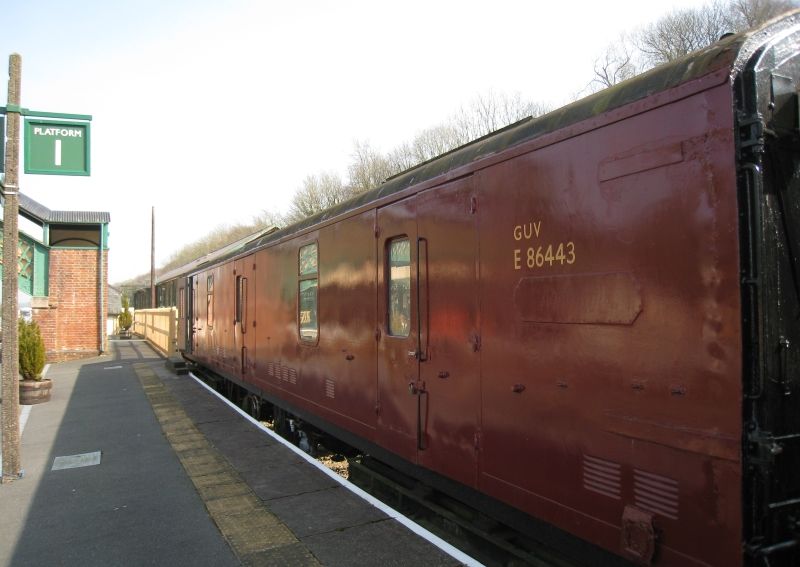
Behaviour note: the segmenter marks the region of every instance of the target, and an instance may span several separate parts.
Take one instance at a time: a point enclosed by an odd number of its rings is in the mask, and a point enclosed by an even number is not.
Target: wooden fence
[[[133,332],[145,338],[153,346],[167,357],[177,353],[177,308],[158,308],[156,309],[139,309],[134,312]]]

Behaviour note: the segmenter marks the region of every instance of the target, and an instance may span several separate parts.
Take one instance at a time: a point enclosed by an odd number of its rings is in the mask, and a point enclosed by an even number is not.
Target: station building
[[[107,350],[106,322],[108,299],[108,226],[111,218],[109,212],[77,211],[53,211],[20,193],[19,220],[19,277],[20,309],[23,316],[30,316],[40,325],[49,362],[96,356]]]

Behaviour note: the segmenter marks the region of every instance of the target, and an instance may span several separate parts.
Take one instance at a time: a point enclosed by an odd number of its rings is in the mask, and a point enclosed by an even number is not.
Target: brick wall
[[[53,248],[50,252],[49,287],[49,298],[46,306],[34,304],[34,317],[42,330],[48,361],[52,362],[99,355],[101,347],[105,350],[107,343],[105,324],[107,313],[107,251],[103,251],[103,311],[101,320],[98,311],[100,296],[99,259],[100,251],[88,249],[65,249]]]

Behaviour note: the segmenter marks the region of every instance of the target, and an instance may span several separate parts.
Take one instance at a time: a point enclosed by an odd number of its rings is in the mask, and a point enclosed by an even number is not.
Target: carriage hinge
[[[743,113],[739,113],[738,119],[739,145],[741,149],[748,149],[754,153],[759,154],[764,152],[764,137],[765,129],[763,117],[757,113],[753,115],[747,115]]]

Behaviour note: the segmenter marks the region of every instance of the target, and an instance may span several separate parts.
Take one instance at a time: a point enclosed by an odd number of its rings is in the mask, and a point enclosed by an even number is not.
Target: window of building
[[[388,331],[390,335],[403,337],[407,337],[410,331],[411,311],[411,272],[410,243],[408,238],[400,238],[389,241],[388,268]]]
[[[213,327],[214,303],[214,276],[210,274],[207,278],[207,324],[209,327]]]
[[[318,255],[317,244],[313,243],[300,248],[299,255],[298,313],[298,327],[301,340],[311,342],[317,342],[319,329],[318,316]]]

